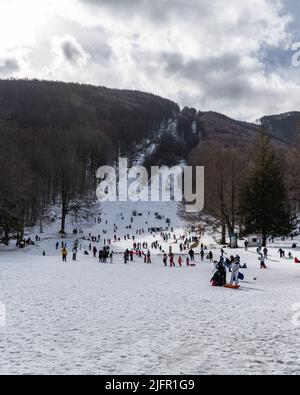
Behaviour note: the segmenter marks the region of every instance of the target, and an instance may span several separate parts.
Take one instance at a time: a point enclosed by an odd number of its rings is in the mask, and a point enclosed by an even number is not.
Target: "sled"
[[[226,288],[232,289],[236,289],[236,290],[240,288],[240,287],[238,284],[237,286],[235,285],[227,284],[223,286]]]

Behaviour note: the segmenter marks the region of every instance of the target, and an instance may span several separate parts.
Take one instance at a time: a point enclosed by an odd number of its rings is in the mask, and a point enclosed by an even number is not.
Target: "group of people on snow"
[[[239,280],[240,269],[241,269],[240,257],[237,255],[225,259],[221,256],[219,261],[214,261],[214,274],[211,280],[212,286],[217,286],[222,287],[227,284],[227,270],[231,272],[231,276],[230,283],[232,285],[238,286]]]

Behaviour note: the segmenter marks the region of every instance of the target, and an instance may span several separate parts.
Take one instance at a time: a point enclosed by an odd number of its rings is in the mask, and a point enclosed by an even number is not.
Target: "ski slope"
[[[171,219],[176,235],[189,234],[189,230],[177,215],[177,207],[174,203],[104,204],[101,218],[105,220],[99,225],[92,220],[84,229],[84,235],[101,233],[105,227],[108,236],[112,235],[114,224],[118,223],[118,235],[122,235],[122,241],[113,244],[115,255],[113,264],[103,264],[82,252],[88,248],[89,241],[81,240],[82,248],[78,255],[78,261],[73,263],[69,255],[67,265],[61,262],[60,252],[55,249],[58,224],[53,224],[46,229],[38,246],[29,247],[24,250],[2,249],[0,253],[0,302],[6,306],[6,325],[0,326],[0,374],[248,374],[299,374],[300,321],[295,310],[300,302],[299,284],[300,276],[300,266],[287,259],[279,260],[277,243],[270,247],[270,257],[267,270],[261,271],[255,250],[227,250],[227,254],[240,254],[242,263],[247,262],[248,269],[243,271],[245,278],[239,291],[210,287],[213,264],[196,258],[197,267],[163,267],[161,255],[152,250],[152,264],[145,264],[143,259],[135,257],[134,262],[124,265],[121,252],[126,248],[131,248],[132,240],[123,240],[123,234],[134,234],[136,229],[165,226],[165,221],[153,220],[156,211]],[[215,257],[219,257],[219,248],[210,234],[200,240],[212,249]],[[134,207],[144,215],[134,218],[131,232],[127,230]],[[153,236],[146,231],[138,241],[161,239],[159,234]],[[71,236],[66,240],[69,250],[75,237]],[[290,247],[292,242],[287,240],[285,247]],[[178,245],[173,245],[174,252],[178,252]],[[68,223],[70,232],[74,224]],[[165,243],[164,248],[169,249],[169,244]]]

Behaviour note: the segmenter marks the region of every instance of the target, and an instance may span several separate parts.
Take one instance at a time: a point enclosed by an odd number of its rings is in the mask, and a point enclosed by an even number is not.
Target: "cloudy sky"
[[[265,114],[277,113],[300,109],[300,43],[300,0],[94,0],[0,0],[0,78],[21,77],[81,82],[112,87],[143,90],[167,97],[177,102],[182,106],[192,106],[200,110],[214,110],[245,120],[254,120]],[[296,51],[299,47],[299,57]]]

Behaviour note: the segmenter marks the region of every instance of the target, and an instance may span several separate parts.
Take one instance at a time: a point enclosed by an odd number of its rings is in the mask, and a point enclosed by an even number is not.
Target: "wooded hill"
[[[201,147],[200,152],[216,145],[221,145],[228,148],[249,146],[256,138],[260,130],[258,125],[237,121],[220,114],[212,112],[201,112],[191,108],[180,109],[177,104],[169,100],[147,93],[68,83],[31,80],[0,80],[0,231],[6,243],[10,232],[17,233],[18,238],[22,239],[24,226],[34,225],[46,213],[49,206],[56,205],[61,207],[62,217],[61,229],[63,232],[66,215],[71,211],[79,212],[84,201],[95,199],[96,180],[95,173],[100,165],[112,163],[121,155],[132,157],[144,150],[145,165],[172,165],[183,159],[188,160],[191,152],[198,152],[197,147]],[[264,118],[264,122],[269,129],[272,141],[284,146],[292,142],[296,134],[295,126],[300,118],[299,113],[291,113],[280,116]],[[154,147],[149,155],[147,148]]]
[[[33,225],[50,204],[61,205],[63,220],[69,211],[79,209],[80,201],[95,192],[95,172],[100,165],[110,163],[121,153],[134,152],[136,145],[142,143],[144,139],[151,139],[152,134],[166,121],[179,112],[179,107],[175,103],[150,94],[116,90],[84,85],[41,81],[6,80],[0,82],[0,228],[4,229],[6,242],[10,231],[17,231],[21,239],[24,225]],[[64,221],[61,230],[64,231]]]

